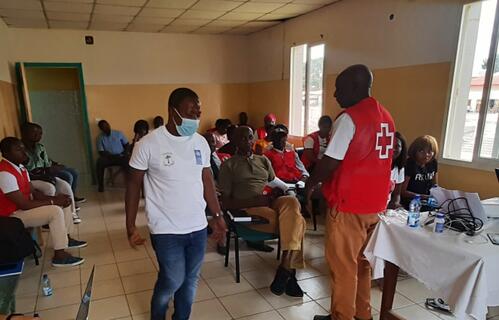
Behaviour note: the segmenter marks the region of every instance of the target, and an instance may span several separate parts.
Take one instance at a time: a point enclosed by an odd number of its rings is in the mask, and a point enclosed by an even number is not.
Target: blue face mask
[[[175,119],[174,120],[176,127],[178,133],[182,136],[191,136],[195,133],[196,133],[199,126],[200,120],[198,119],[194,120],[194,119],[183,118],[175,108],[173,108],[177,114],[182,120],[182,121],[181,125],[177,125]]]

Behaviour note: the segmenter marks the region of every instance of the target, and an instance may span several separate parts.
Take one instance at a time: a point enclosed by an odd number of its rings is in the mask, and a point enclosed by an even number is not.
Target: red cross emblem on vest
[[[376,145],[375,150],[379,151],[379,159],[389,159],[390,150],[394,148],[394,133],[390,132],[389,123],[380,123],[380,131],[376,133]]]

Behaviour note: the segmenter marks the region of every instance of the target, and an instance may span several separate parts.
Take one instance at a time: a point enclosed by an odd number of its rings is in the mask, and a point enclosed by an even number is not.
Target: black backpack
[[[13,217],[0,217],[0,264],[5,264],[14,263],[26,257],[35,253],[35,247],[34,242],[30,235],[25,228],[24,224],[20,219]]]

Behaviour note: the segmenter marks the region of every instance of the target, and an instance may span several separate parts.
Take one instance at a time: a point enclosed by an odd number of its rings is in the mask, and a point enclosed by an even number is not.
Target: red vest
[[[0,172],[7,172],[11,174],[16,178],[19,189],[22,193],[26,199],[29,199],[31,192],[30,188],[30,184],[27,170],[24,168],[21,169],[22,174],[18,172],[16,168],[13,167],[13,165],[5,160],[1,160],[0,163]],[[9,216],[13,213],[18,209],[15,203],[6,197],[4,193],[0,189],[0,216]]]
[[[316,131],[303,138],[303,143],[309,137],[313,138],[314,143],[313,147],[314,161],[310,161],[305,155],[302,155],[301,160],[307,169],[309,169],[311,165],[318,161],[318,158],[320,151],[319,131]],[[331,138],[331,135],[330,134],[327,138],[327,142],[328,144]]]
[[[336,207],[338,211],[356,214],[372,214],[381,212],[385,210],[390,187],[391,164],[395,142],[395,129],[393,120],[389,112],[378,102],[373,98],[366,98],[343,112],[350,116],[355,126],[355,133],[346,153],[345,157],[328,181],[324,183],[322,191],[330,207]]]
[[[282,152],[276,151],[275,149],[271,149],[264,154],[271,162],[276,175],[280,179],[286,182],[296,182],[300,180],[302,173],[297,167],[295,157],[295,152],[291,150],[285,150]]]
[[[266,127],[261,127],[259,128],[258,128],[256,132],[257,132],[257,135],[258,139],[263,139],[267,137],[267,132],[265,128]]]

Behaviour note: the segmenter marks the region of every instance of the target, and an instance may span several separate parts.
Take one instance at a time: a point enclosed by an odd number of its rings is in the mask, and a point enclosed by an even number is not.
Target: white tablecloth
[[[400,217],[391,217],[383,216],[376,228],[370,241],[366,248],[365,253],[373,268],[373,274],[375,279],[383,277],[384,261],[389,261],[398,266],[436,293],[448,303],[457,319],[465,319],[467,314],[479,320],[486,319],[487,306],[499,306],[499,246],[493,245],[486,236],[487,232],[499,232],[499,220],[487,223],[480,236],[471,237],[448,230],[441,234],[433,233],[431,229],[432,225],[428,227],[415,229],[408,227]]]

